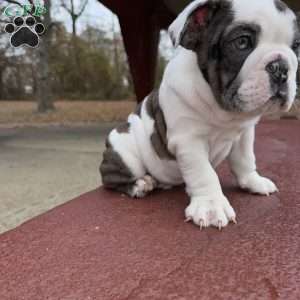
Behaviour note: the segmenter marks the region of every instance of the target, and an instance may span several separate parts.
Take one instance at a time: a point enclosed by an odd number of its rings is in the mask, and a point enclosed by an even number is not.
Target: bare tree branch
[[[77,17],[80,17],[84,11],[88,3],[88,0],[84,0],[83,3],[83,4],[78,14],[77,13]]]
[[[67,5],[65,0],[61,0],[61,4],[64,9],[67,10],[67,11],[72,17],[76,19],[80,17],[84,11],[88,3],[88,0],[82,0],[80,3],[80,5],[79,12],[76,12],[75,3],[74,5],[74,0],[70,0],[70,7]]]
[[[72,10],[70,9],[69,8],[66,4],[64,0],[61,0],[61,4],[64,9],[71,15],[72,14]]]
[[[76,14],[75,13],[74,0],[70,0],[71,10],[72,14]]]
[[[67,11],[70,16],[72,20],[72,28],[73,37],[75,38],[77,35],[76,25],[77,21],[79,18],[83,13],[88,3],[88,0],[81,0],[78,8],[77,10],[75,6],[74,0],[69,0],[69,6],[67,5],[67,1],[65,0],[61,0],[61,6]],[[78,10],[78,13],[77,11]]]

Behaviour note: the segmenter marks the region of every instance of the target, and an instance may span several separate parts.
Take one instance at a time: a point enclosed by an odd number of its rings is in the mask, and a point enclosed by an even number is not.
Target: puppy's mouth
[[[277,93],[269,99],[274,102],[278,102],[278,103],[280,107],[284,107],[285,103],[286,105],[287,99],[287,93],[285,92],[279,92]]]
[[[288,99],[288,91],[286,90],[278,90],[275,94],[275,95],[270,98],[270,101],[274,103],[275,104],[277,104],[282,111],[288,111],[290,109],[290,105]]]

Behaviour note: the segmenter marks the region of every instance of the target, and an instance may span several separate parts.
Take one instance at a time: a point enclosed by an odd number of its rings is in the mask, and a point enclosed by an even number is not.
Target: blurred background
[[[136,104],[154,85],[158,86],[167,63],[173,54],[171,43],[165,29],[189,0],[144,1],[131,0],[132,6],[127,6],[130,1],[104,0],[56,0],[32,1],[0,0],[1,15],[0,20],[0,232],[10,229],[32,217],[99,186],[101,182],[98,170],[107,133],[127,116],[134,108]],[[47,7],[47,13],[35,18],[46,26],[46,32],[41,38],[39,46],[35,48],[24,46],[14,48],[10,43],[10,35],[3,28],[14,19],[5,14],[6,7],[13,5],[16,13],[22,5],[31,3]],[[271,116],[278,119],[282,117],[299,118],[298,105],[286,116]],[[159,40],[159,50],[156,54],[156,45]],[[111,11],[107,7],[118,13],[118,17]],[[123,36],[127,38],[124,45]]]
[[[0,0],[1,13],[0,18],[0,232],[4,232],[33,217],[81,194],[97,187],[102,183],[98,170],[107,133],[127,116],[134,108],[137,100],[119,23],[118,17],[97,0],[9,1]],[[35,48],[24,46],[13,48],[10,42],[10,35],[4,30],[7,23],[13,22],[14,17],[8,17],[6,9],[9,5],[15,14],[19,13],[22,5],[31,3],[47,7],[47,13],[35,19],[45,25],[46,31],[40,40],[39,46]],[[165,31],[161,31],[155,76],[156,86],[160,81],[166,64],[173,52],[170,41]]]
[[[0,33],[0,93],[1,107],[9,110],[1,109],[0,123],[14,122],[19,123],[27,123],[31,121],[44,121],[42,116],[32,115],[33,112],[46,113],[55,109],[60,110],[72,109],[73,105],[64,102],[75,101],[85,106],[84,111],[91,106],[91,114],[84,116],[75,116],[76,121],[100,121],[119,120],[121,116],[106,116],[98,115],[92,101],[102,102],[106,101],[135,100],[132,78],[130,73],[119,25],[118,18],[98,1],[94,0],[55,0],[45,6],[50,10],[46,26],[47,31],[39,47],[35,48],[25,47],[13,48],[10,44],[10,36],[3,29],[6,23],[12,21],[2,13],[1,18],[2,29]],[[172,53],[170,42],[166,33],[162,31],[156,78],[159,83],[166,63]],[[16,1],[1,1],[1,11],[3,12],[6,6]],[[57,120],[58,122],[63,121],[73,120],[72,116],[67,113],[66,120]],[[22,108],[23,116],[17,113],[17,109],[13,111],[14,107]],[[46,123],[50,116],[44,118]],[[24,1],[19,3],[29,3]]]

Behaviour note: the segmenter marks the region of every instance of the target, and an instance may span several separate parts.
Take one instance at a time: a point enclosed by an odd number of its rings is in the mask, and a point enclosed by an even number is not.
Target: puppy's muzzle
[[[289,68],[288,64],[285,60],[281,58],[271,62],[266,66],[266,70],[269,74],[271,83],[272,91],[274,93],[274,97],[272,97],[276,100],[279,100],[281,105],[283,106],[288,100],[288,87],[287,83],[288,79]]]

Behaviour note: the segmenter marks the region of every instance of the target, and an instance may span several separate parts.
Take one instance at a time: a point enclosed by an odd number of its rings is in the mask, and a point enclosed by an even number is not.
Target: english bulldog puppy
[[[168,188],[184,183],[191,202],[185,211],[186,221],[192,221],[201,228],[212,226],[222,229],[230,222],[236,222],[236,214],[223,192],[215,169],[223,160],[228,159],[231,169],[240,187],[253,193],[269,195],[279,190],[271,180],[261,176],[257,170],[254,151],[255,127],[262,116],[269,113],[289,111],[296,96],[296,76],[300,46],[299,20],[283,1],[276,0],[198,0],[189,4],[168,29],[177,52],[166,68],[160,88],[149,95],[128,118],[128,122],[113,130],[108,136],[106,149],[100,169],[104,186],[138,198],[143,197],[156,188]]]

